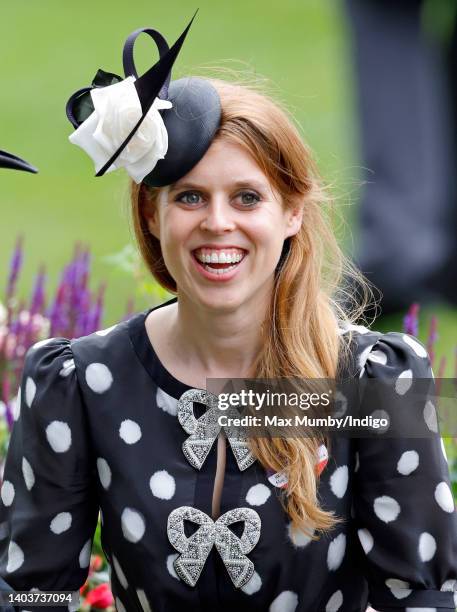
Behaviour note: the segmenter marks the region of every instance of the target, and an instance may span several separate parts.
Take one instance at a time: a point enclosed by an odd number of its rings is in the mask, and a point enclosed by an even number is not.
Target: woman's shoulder
[[[433,373],[429,354],[423,343],[414,336],[403,332],[393,331],[383,332],[372,330],[362,325],[346,325],[339,328],[340,335],[345,340],[352,358],[352,375],[356,377],[383,377],[388,378],[402,376],[406,377],[433,378]]]
[[[98,364],[119,360],[122,355],[123,361],[128,362],[128,350],[130,346],[130,337],[129,332],[130,322],[143,316],[145,313],[135,313],[130,317],[113,325],[77,338],[53,337],[36,342],[27,351],[24,364],[24,374],[33,373],[42,376],[52,376],[56,374],[61,378],[68,379],[73,370],[85,372],[90,365],[93,369]]]

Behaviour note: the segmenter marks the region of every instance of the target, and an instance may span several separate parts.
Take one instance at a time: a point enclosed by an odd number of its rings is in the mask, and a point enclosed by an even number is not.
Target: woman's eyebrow
[[[256,179],[252,179],[248,178],[246,179],[238,180],[233,182],[229,184],[229,189],[235,188],[244,187],[248,186],[256,188],[260,190],[265,190],[269,188],[268,184],[265,183]],[[194,189],[205,190],[209,188],[205,185],[194,182],[178,182],[169,185],[169,192],[174,191],[180,189]]]

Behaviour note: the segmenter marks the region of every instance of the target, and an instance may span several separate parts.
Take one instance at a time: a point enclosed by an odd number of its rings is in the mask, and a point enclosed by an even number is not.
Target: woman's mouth
[[[197,263],[199,269],[204,271],[213,278],[217,278],[221,280],[231,278],[241,263],[247,255],[247,251],[237,248],[218,249],[206,248],[199,248],[192,251],[193,258]]]

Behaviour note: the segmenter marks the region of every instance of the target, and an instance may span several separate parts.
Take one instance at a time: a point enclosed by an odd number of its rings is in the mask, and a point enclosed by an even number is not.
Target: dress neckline
[[[127,321],[127,328],[130,339],[136,354],[145,369],[157,385],[159,387],[169,395],[177,399],[181,397],[183,393],[196,387],[190,386],[174,377],[165,367],[159,358],[149,338],[145,325],[146,319],[150,312],[178,301],[176,296],[166,302],[145,310],[134,315]]]

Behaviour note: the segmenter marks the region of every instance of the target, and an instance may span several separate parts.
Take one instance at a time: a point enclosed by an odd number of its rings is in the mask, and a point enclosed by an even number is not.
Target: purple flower
[[[405,333],[415,336],[419,335],[418,334],[418,326],[419,320],[418,318],[420,307],[418,303],[413,303],[409,308],[407,313],[403,320],[403,325]]]

